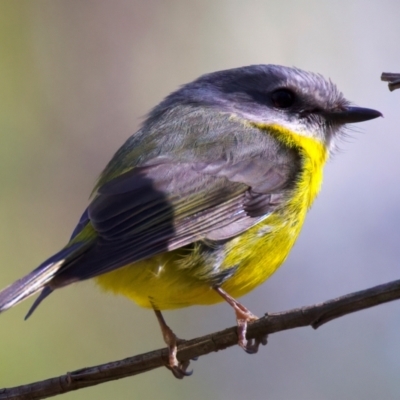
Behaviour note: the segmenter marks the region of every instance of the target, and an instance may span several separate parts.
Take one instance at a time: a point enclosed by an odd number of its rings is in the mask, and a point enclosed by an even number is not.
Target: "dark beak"
[[[358,107],[342,107],[344,108],[333,111],[328,111],[323,113],[326,119],[332,122],[340,124],[344,124],[361,122],[377,118],[383,116],[379,111],[371,109]]]

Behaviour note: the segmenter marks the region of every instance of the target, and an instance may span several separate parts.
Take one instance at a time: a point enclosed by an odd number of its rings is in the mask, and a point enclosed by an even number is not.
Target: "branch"
[[[382,73],[381,78],[382,81],[386,81],[389,82],[388,85],[390,91],[393,91],[399,88],[400,88],[400,73]]]
[[[322,303],[278,313],[268,314],[248,326],[247,339],[259,338],[265,335],[299,327],[310,326],[315,329],[327,322],[345,315],[381,304],[395,300],[400,298],[400,279],[391,282],[330,300]],[[60,394],[114,380],[143,373],[166,365],[168,361],[168,354],[167,349],[160,349],[154,351],[117,361],[78,370],[56,377],[34,383],[6,389],[0,389],[0,400],[34,400],[46,398]],[[196,358],[206,354],[236,345],[238,340],[236,327],[232,327],[225,330],[183,342],[179,347],[178,354],[178,359],[182,361]]]

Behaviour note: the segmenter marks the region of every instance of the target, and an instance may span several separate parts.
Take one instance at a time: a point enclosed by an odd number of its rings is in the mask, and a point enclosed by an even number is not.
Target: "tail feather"
[[[0,292],[0,313],[16,305],[27,298],[35,294],[39,291],[52,279],[63,264],[64,260],[61,260],[56,262],[41,266],[36,269],[24,277],[18,280]]]
[[[32,305],[29,310],[24,319],[27,320],[32,314],[44,299],[50,295],[53,291],[49,286],[47,286],[43,288],[39,296],[37,297]]]
[[[43,290],[51,281],[57,274],[60,269],[65,265],[66,261],[70,262],[71,258],[73,259],[75,255],[80,254],[80,249],[85,245],[82,243],[77,243],[62,250],[47,260],[30,273],[7,287],[0,292],[0,313],[18,304],[27,298],[42,290],[42,294],[38,300],[34,304],[34,305],[27,315],[29,316],[37,306],[52,290]]]

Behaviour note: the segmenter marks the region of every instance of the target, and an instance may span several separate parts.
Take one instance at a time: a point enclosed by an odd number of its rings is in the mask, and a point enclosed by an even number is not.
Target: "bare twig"
[[[397,280],[317,304],[279,313],[269,314],[249,325],[247,336],[249,340],[269,334],[298,327],[311,326],[315,329],[327,322],[345,315],[364,309],[395,300],[400,298],[400,280]],[[0,400],[34,400],[46,398],[71,391],[138,374],[166,365],[168,358],[167,349],[160,349],[151,352],[127,358],[123,360],[108,363],[71,372],[61,376],[34,383],[6,389],[0,389]],[[236,327],[232,327],[225,330],[187,341],[179,345],[178,359],[182,361],[191,359],[238,344]]]
[[[389,82],[388,86],[390,91],[393,91],[399,88],[400,88],[400,73],[387,73],[383,72],[381,76],[381,80],[384,81]]]

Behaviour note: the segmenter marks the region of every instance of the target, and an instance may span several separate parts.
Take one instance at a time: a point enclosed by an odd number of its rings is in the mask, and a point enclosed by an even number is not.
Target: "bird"
[[[179,362],[177,357],[178,338],[163,318],[162,311],[197,305],[209,305],[225,301],[234,309],[237,323],[239,345],[248,353],[255,353],[266,338],[248,342],[246,335],[247,325],[258,318],[236,299],[249,292],[269,278],[286,259],[299,234],[307,213],[320,190],[324,166],[349,124],[370,120],[382,116],[379,111],[353,106],[331,81],[318,74],[291,67],[261,64],[241,67],[204,74],[170,94],[151,110],[140,127],[118,150],[99,177],[88,205],[77,224],[67,245],[32,271],[0,292],[0,313],[39,293],[27,315],[28,318],[41,302],[56,290],[75,282],[94,278],[103,290],[129,297],[140,306],[154,310],[169,351],[167,366],[178,379],[188,375],[187,362]]]

